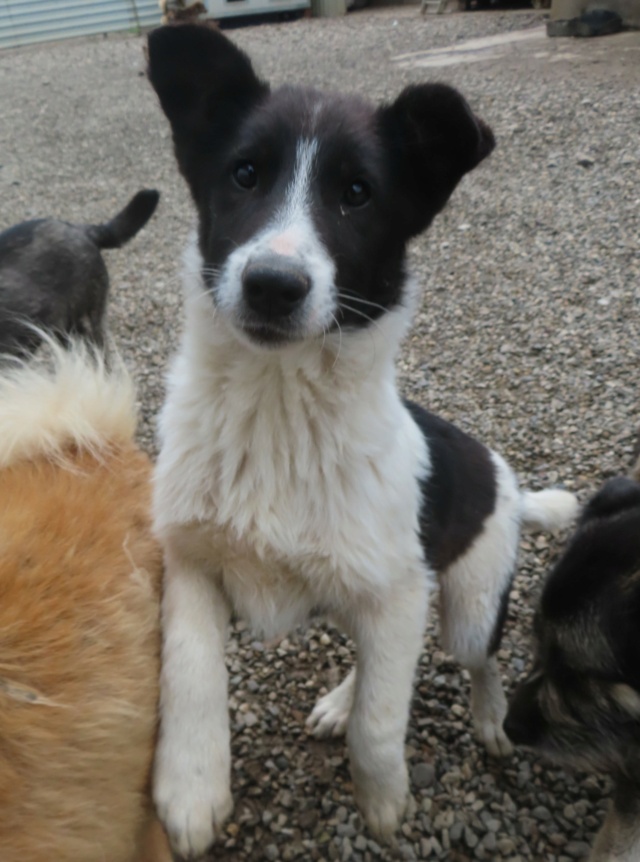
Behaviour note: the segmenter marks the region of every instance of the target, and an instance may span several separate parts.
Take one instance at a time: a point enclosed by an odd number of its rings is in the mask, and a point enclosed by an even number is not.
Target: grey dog
[[[41,340],[38,330],[47,330],[62,340],[69,335],[79,335],[90,339],[99,347],[103,346],[104,336],[103,321],[109,287],[109,276],[100,251],[120,247],[134,237],[153,215],[160,195],[156,190],[142,190],[110,221],[97,225],[76,225],[50,218],[22,222],[0,233],[0,354],[27,355],[37,348]]]

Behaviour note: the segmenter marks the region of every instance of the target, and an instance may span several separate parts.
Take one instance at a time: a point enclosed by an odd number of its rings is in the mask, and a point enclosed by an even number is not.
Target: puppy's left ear
[[[393,104],[379,108],[378,116],[380,132],[390,158],[392,173],[406,199],[406,217],[409,234],[414,235],[425,229],[444,206],[462,176],[477,166],[495,147],[495,139],[490,127],[473,113],[465,99],[456,89],[443,84],[435,83],[410,86],[403,91]]]

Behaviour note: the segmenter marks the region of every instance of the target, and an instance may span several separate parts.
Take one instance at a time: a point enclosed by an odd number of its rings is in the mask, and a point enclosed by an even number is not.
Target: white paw
[[[475,728],[477,737],[485,746],[490,754],[495,757],[505,757],[510,756],[513,752],[513,746],[503,729],[502,722],[487,720],[483,722],[475,722]]]
[[[337,703],[334,690],[318,700],[307,720],[306,725],[309,731],[318,738],[343,736],[346,731],[350,709],[350,704],[346,707],[341,698]]]
[[[403,762],[402,766],[393,774],[386,774],[382,780],[358,779],[354,773],[355,794],[357,803],[368,826],[373,835],[382,840],[387,841],[393,836],[399,826],[407,807],[409,796],[409,787],[406,766]]]
[[[341,736],[345,734],[353,702],[355,675],[353,669],[339,686],[318,700],[306,723],[307,728],[316,738],[333,737]]]
[[[232,811],[233,805],[227,772],[218,776],[204,774],[201,765],[190,771],[186,763],[178,761],[178,770],[173,770],[159,758],[157,762],[154,780],[154,795],[158,816],[166,828],[173,850],[181,857],[187,859],[197,859],[202,856],[220,835],[225,821]]]

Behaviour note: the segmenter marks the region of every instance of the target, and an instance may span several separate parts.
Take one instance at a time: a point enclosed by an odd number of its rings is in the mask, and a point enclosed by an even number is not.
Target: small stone
[[[482,845],[484,849],[491,852],[496,850],[497,846],[497,842],[496,837],[494,832],[490,832],[485,835],[482,841]]]
[[[302,812],[299,817],[299,823],[301,828],[307,831],[312,831],[319,821],[319,812],[315,809],[311,808]]]
[[[498,850],[504,857],[514,852],[515,848],[515,844],[513,840],[509,838],[502,838],[498,840],[497,845]]]
[[[460,839],[462,835],[464,828],[464,823],[461,821],[456,821],[451,827],[449,831],[449,837],[452,842],[457,843]]]
[[[591,156],[585,155],[578,155],[577,160],[577,164],[582,167],[586,168],[590,168],[595,164],[595,160]]]
[[[542,821],[546,821],[550,820],[552,816],[550,811],[546,807],[542,806],[538,806],[532,810],[532,816],[536,819]]]
[[[339,806],[335,814],[335,818],[338,823],[343,823],[347,821],[349,813],[345,806]]]
[[[418,789],[424,789],[433,785],[435,778],[435,769],[433,765],[424,761],[413,766],[411,770],[411,781]]]
[[[564,846],[564,852],[573,859],[580,859],[587,856],[590,852],[590,845],[582,841],[571,841]]]
[[[353,854],[353,850],[351,842],[349,838],[345,837],[342,842],[341,851],[341,862],[346,862],[351,858]]]
[[[466,826],[464,830],[464,838],[466,846],[470,849],[473,849],[478,843],[478,837],[470,826]]]

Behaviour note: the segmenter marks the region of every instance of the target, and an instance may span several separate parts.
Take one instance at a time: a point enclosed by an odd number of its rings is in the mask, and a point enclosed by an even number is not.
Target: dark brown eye
[[[253,189],[257,183],[257,173],[253,164],[247,161],[243,161],[236,165],[233,172],[234,179],[239,186],[244,189]]]
[[[346,189],[344,199],[345,203],[351,207],[360,207],[364,205],[370,200],[371,194],[371,190],[368,184],[361,180],[356,180]]]

